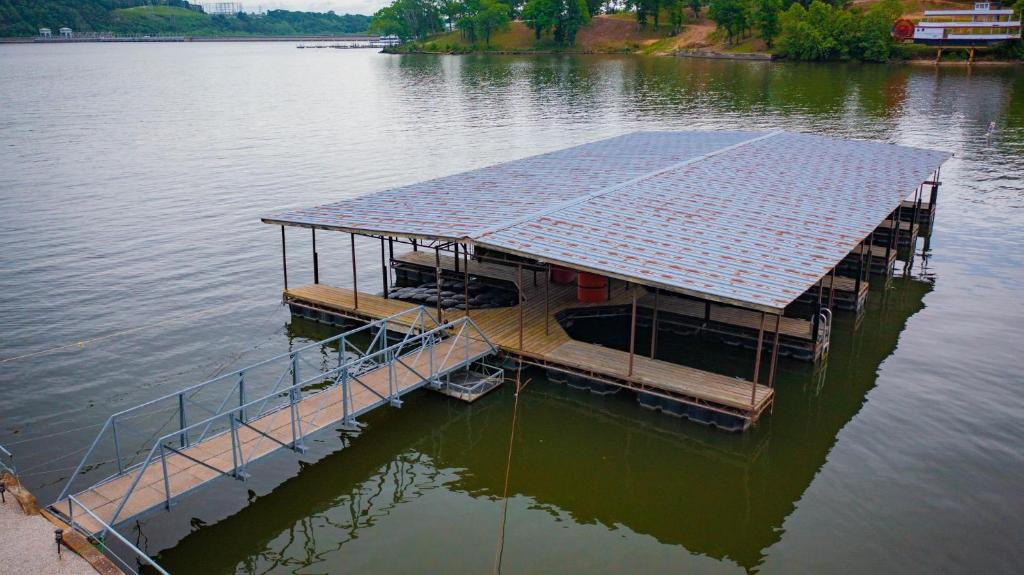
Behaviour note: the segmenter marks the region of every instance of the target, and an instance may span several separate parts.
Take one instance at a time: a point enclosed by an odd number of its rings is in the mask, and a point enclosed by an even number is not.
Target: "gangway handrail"
[[[338,373],[347,373],[351,366],[361,364],[368,357],[383,355],[392,363],[398,357],[395,352],[399,352],[412,342],[426,341],[432,344],[438,341],[438,335],[452,332],[456,326],[460,328],[453,339],[467,338],[466,355],[463,361],[452,366],[447,365],[455,346],[447,353],[438,370],[432,363],[429,376],[423,380],[428,382],[442,374],[468,365],[471,361],[469,354],[467,326],[477,333],[479,341],[484,341],[492,352],[497,349],[473,320],[467,315],[415,335],[407,334],[405,338],[397,343],[348,361],[336,367],[306,379],[296,378],[291,386],[284,389],[274,389],[270,393],[165,434],[154,441],[144,460],[121,470],[116,474],[95,484],[99,485],[134,472],[135,477],[128,489],[124,494],[110,519],[110,524],[115,525],[122,511],[147,469],[153,463],[157,448],[161,450],[160,458],[164,467],[163,472],[167,506],[171,500],[166,467],[164,449],[177,450],[166,445],[167,441],[176,438],[187,438],[189,431],[210,425],[223,417],[229,419],[229,428],[210,437],[231,433],[233,465],[231,474],[237,477],[247,464],[243,456],[241,461],[236,458],[237,424],[247,424],[236,416],[261,403],[254,420],[286,408],[292,408],[293,441],[291,447],[296,448],[305,436],[299,427],[296,436],[295,419],[296,392],[316,381],[327,379]],[[345,377],[339,382],[336,378],[334,384],[317,392],[322,393],[340,384],[344,395],[352,390]],[[264,410],[267,400],[286,397],[286,401],[268,410]],[[76,476],[72,476],[56,502],[62,501],[66,497]],[[389,397],[396,398],[403,390],[389,390]],[[348,419],[351,415],[345,406],[342,420]],[[77,475],[88,458],[88,453],[74,474]],[[102,429],[93,446],[97,444],[103,433]],[[177,397],[180,392],[167,396]],[[421,345],[417,353],[423,350]]]
[[[13,476],[17,477],[16,466],[14,462],[14,455],[7,449],[2,445],[0,445],[0,454],[4,455],[9,460],[9,464],[5,463],[1,458],[0,461],[0,470],[5,470],[9,472]]]
[[[142,409],[177,398],[180,406],[186,394],[193,394],[206,387],[216,383],[223,383],[258,368],[268,366],[286,359],[292,360],[305,351],[321,347],[336,341],[343,342],[340,350],[343,354],[346,349],[346,341],[355,335],[382,326],[386,327],[377,333],[365,352],[348,342],[347,347],[351,347],[361,352],[363,356],[372,355],[370,351],[386,330],[387,324],[405,316],[416,315],[409,326],[410,333],[419,328],[422,334],[428,319],[434,324],[433,333],[439,330],[439,324],[422,305],[412,307],[323,340],[304,345],[290,351],[213,378],[198,384],[195,384],[117,412],[107,418],[90,447],[62,490],[57,500],[63,500],[71,491],[71,486],[97,448],[100,441],[108,431],[112,432],[118,471],[110,477],[117,476],[128,470],[121,467],[121,460],[117,429],[118,420]],[[239,388],[237,380],[221,404],[216,413],[220,413],[229,397]],[[274,386],[275,391],[282,381],[286,371]],[[202,438],[207,434],[204,430]]]
[[[417,306],[348,331],[317,342],[311,343],[293,350],[219,376],[201,383],[193,385],[151,400],[113,414],[108,419],[121,416],[154,404],[223,380],[242,371],[249,371],[256,368],[271,364],[282,359],[316,347],[320,347],[340,339],[350,337],[359,332],[373,328],[377,323],[391,321],[402,316],[407,315],[411,312],[425,310],[424,306]],[[437,323],[430,314],[424,314],[424,317],[430,318],[436,325]]]
[[[140,549],[129,541],[123,536],[104,521],[91,510],[80,502],[73,495],[68,497],[68,505],[69,513],[68,517],[71,528],[80,531],[75,523],[74,516],[74,505],[76,504],[90,516],[94,520],[104,527],[104,533],[113,533],[115,537],[137,555],[141,559],[162,575],[171,575],[167,571]],[[110,553],[116,558],[126,567],[133,571],[128,565],[126,561],[115,554]]]

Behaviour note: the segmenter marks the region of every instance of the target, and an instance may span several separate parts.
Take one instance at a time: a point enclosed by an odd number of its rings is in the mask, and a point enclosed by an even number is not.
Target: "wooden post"
[[[312,250],[313,262],[314,280],[314,284],[319,284],[319,277],[318,254],[316,248],[316,239],[315,228],[312,228]]]
[[[651,346],[650,355],[651,359],[655,359],[656,355],[657,337],[657,323],[659,307],[659,302],[660,288],[655,288],[654,297],[654,304],[652,317],[651,334]]]
[[[388,268],[385,256],[385,240],[383,236],[381,236],[381,254],[382,274],[383,292],[383,296],[385,299],[389,299],[389,279]]]
[[[768,382],[768,387],[773,387],[779,348],[780,330],[782,313],[776,314],[775,330],[773,342],[773,348],[770,366]]]
[[[354,308],[358,310],[358,296],[357,273],[356,246],[355,248],[355,233],[350,233],[351,252],[352,264],[353,284]]]
[[[417,239],[415,238],[411,238],[412,251],[417,253],[418,249],[418,246]]]
[[[751,398],[751,418],[753,419],[756,403],[756,388],[758,383],[761,360],[763,344],[763,339],[766,315],[763,311],[761,313],[756,352],[752,385]]]
[[[394,240],[392,237],[388,237],[389,262],[393,262],[394,258]]]
[[[435,245],[435,267],[436,289],[436,306],[438,322],[439,324],[443,324],[443,315],[441,302],[442,280],[442,270],[440,260],[440,247]]]
[[[632,376],[633,374],[635,350],[636,328],[637,296],[637,287],[635,283],[631,287],[633,292],[632,295],[631,321],[629,347],[629,355],[628,376]]]
[[[519,333],[519,349],[523,351],[524,345],[524,324],[523,303],[522,284],[523,280],[522,273],[522,264],[518,264],[517,269],[517,277],[518,311]]]
[[[287,290],[288,286],[287,262],[286,251],[285,226],[281,225],[282,256],[283,272],[284,285],[284,289]]]
[[[460,270],[459,249],[459,243],[453,243],[454,257],[454,270],[457,274]]]

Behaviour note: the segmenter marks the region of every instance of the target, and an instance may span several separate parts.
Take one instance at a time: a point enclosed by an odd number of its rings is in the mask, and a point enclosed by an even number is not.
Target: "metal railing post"
[[[233,468],[232,474],[235,478],[239,478],[239,464],[238,451],[240,451],[239,440],[237,430],[237,424],[234,414],[228,413],[229,420]]]
[[[167,467],[165,449],[163,444],[161,441],[160,449],[161,453],[160,453],[164,487],[165,495],[165,508],[170,510],[171,502],[171,498],[169,484],[169,477]]]
[[[239,379],[238,383],[239,395],[239,404],[240,410],[239,417],[241,422],[245,422],[248,420],[245,406],[246,402],[245,381],[244,371],[239,371]]]
[[[98,445],[106,430],[113,420],[111,416],[104,424],[97,435],[94,439],[89,449],[83,458],[79,463],[65,485],[57,499],[58,501],[63,499],[68,496],[74,481],[82,471],[86,463],[92,455],[95,449]]]
[[[187,419],[184,393],[179,393],[178,396],[179,420],[179,430],[181,433],[179,437],[179,442],[181,447],[187,447],[188,443]]]
[[[120,447],[117,433],[116,422],[116,417],[111,420],[111,426],[115,451],[116,461],[117,459],[118,475],[123,474],[124,471],[120,453]]]
[[[296,403],[297,387],[300,382],[299,377],[298,353],[294,353],[291,357],[292,369],[292,385],[289,389],[289,403],[290,419],[292,439],[292,448],[299,451],[301,448],[300,442],[301,438],[301,425],[297,417],[297,407]]]
[[[349,393],[348,390],[349,385],[348,376],[348,366],[341,367],[340,377],[342,400],[342,405],[343,413],[342,424],[347,425],[350,421]]]

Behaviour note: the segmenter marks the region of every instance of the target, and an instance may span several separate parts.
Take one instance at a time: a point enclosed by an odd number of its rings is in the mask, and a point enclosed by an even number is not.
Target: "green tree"
[[[783,5],[783,0],[755,0],[756,4],[756,9],[754,13],[754,18],[767,47],[771,50],[775,39],[781,30],[780,15]]]
[[[456,21],[460,18],[464,9],[464,4],[458,0],[441,0],[439,4],[439,10],[446,20],[446,28],[450,30],[454,29]]]
[[[711,19],[715,21],[717,26],[726,32],[728,44],[732,44],[735,38],[748,28],[748,8],[745,0],[710,0],[708,14]]]
[[[496,0],[481,0],[479,11],[473,17],[473,26],[478,37],[483,37],[487,46],[489,46],[492,33],[496,31],[507,30],[509,26],[510,19],[509,14],[510,10],[509,5],[501,3]]]
[[[540,40],[543,33],[553,30],[558,24],[562,9],[562,4],[560,0],[529,0],[523,10],[522,16],[525,23],[534,30],[535,40]]]
[[[368,30],[372,33],[384,35],[397,35],[402,41],[406,41],[412,37],[403,19],[394,6],[387,6],[377,11],[372,17]]]
[[[586,0],[562,0],[562,6],[560,18],[554,32],[554,36],[557,42],[572,46],[575,44],[575,38],[579,29],[590,21],[590,17],[587,5]]]
[[[704,0],[687,0],[689,7],[693,13],[695,19],[699,19],[701,10],[705,3]]]
[[[861,60],[881,62],[886,61],[891,57],[895,45],[891,33],[892,23],[902,15],[903,9],[899,0],[882,0],[870,8],[866,13],[860,14],[855,18],[856,23],[850,51],[851,57]]]
[[[684,8],[684,0],[668,0],[667,11],[669,16],[671,27],[671,35],[677,35],[681,32],[685,21]]]

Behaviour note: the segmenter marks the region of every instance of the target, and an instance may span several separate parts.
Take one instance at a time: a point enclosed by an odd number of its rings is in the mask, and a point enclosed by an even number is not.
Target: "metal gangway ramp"
[[[160,507],[170,509],[174,500],[220,477],[247,478],[252,462],[281,448],[303,451],[303,439],[317,431],[340,424],[344,429],[358,429],[356,417],[382,405],[401,406],[401,395],[427,385],[442,390],[456,373],[475,372],[500,383],[500,370],[482,361],[498,351],[470,318],[463,317],[440,326],[422,305],[181,390],[111,415],[51,508],[81,532],[101,539],[119,524]],[[116,473],[75,490],[83,477],[116,463]],[[139,425],[159,421],[172,425],[173,431],[139,429]]]

